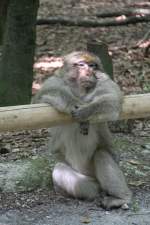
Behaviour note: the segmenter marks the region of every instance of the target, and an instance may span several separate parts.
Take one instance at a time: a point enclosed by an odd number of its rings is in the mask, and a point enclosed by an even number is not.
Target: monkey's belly
[[[89,127],[89,131],[88,135],[84,135],[80,133],[80,131],[79,124],[74,124],[72,125],[68,125],[67,127],[63,128],[61,135],[61,140],[63,140],[65,148],[65,160],[70,164],[72,168],[83,173],[87,173],[88,169],[89,170],[91,159],[95,150],[96,150],[99,140],[98,135],[96,129],[92,126]]]

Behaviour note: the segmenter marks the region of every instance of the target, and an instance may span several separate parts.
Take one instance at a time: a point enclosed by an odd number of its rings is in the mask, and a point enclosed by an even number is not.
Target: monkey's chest
[[[92,157],[95,150],[96,150],[98,143],[98,135],[96,130],[91,126],[90,126],[88,135],[84,135],[80,133],[80,131],[79,124],[73,124],[75,125],[70,125],[66,127],[63,131],[63,137],[65,149],[65,158],[66,160],[72,167],[73,168],[79,171],[83,171],[88,165],[91,160]]]

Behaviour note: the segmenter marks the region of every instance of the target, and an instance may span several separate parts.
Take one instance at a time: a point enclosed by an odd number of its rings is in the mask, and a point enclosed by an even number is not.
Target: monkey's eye
[[[98,64],[96,63],[90,63],[87,65],[91,68],[95,70],[98,69]]]
[[[79,67],[85,67],[86,65],[86,63],[84,62],[78,62],[76,65]]]
[[[98,64],[96,63],[87,63],[83,61],[81,61],[79,62],[74,64],[75,68],[77,65],[77,67],[84,68],[89,67],[93,69],[94,70],[98,69]]]
[[[79,63],[75,63],[74,62],[73,67],[83,67],[81,68],[85,67],[85,63],[83,62],[77,62]]]

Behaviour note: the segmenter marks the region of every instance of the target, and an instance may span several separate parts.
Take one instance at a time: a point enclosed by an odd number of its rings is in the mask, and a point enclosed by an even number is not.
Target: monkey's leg
[[[119,168],[115,161],[113,159],[111,155],[111,154],[106,151],[102,150],[103,151],[99,150],[95,155],[94,157],[94,161],[96,176],[100,184],[100,186],[109,196],[105,197],[103,202],[102,203],[105,208],[109,208],[118,207],[127,208],[131,200],[131,193],[126,183],[125,178],[122,172]]]
[[[61,189],[69,195],[74,197],[77,198],[93,199],[98,195],[99,189],[99,185],[95,180],[94,178],[79,173],[73,169],[68,165],[64,163],[57,163],[55,166],[52,174],[54,185],[56,185],[56,188]]]

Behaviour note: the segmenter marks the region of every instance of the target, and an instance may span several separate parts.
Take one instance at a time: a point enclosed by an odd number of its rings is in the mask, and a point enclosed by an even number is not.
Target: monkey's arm
[[[122,99],[122,94],[118,86],[113,81],[109,80],[106,81],[98,85],[97,86],[95,90],[91,95],[91,99],[86,103],[80,106],[72,112],[73,117],[78,120],[81,121],[87,120],[96,115],[97,114],[103,114],[105,115],[107,119],[116,120],[118,117],[121,109]]]
[[[45,103],[49,104],[57,110],[64,113],[71,114],[71,113],[74,108],[77,101],[72,94],[69,88],[64,84],[63,80],[56,77],[50,77],[50,78],[46,80],[42,87],[32,100],[32,103]]]

